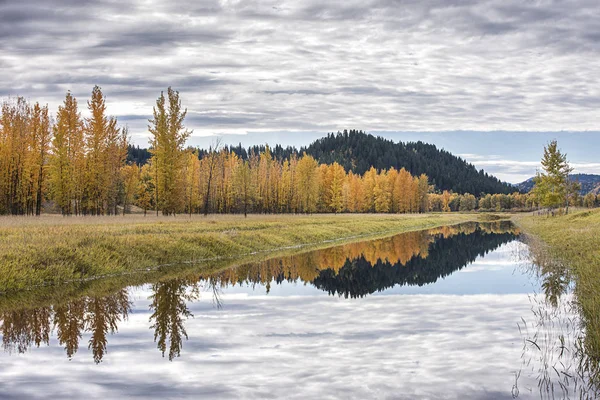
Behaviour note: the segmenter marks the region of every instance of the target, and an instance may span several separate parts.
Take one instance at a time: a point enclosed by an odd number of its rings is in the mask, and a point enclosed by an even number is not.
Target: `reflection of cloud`
[[[113,398],[124,395],[145,397],[154,396],[240,398],[274,398],[341,397],[366,398],[392,396],[396,398],[509,398],[515,372],[520,366],[521,341],[516,325],[522,316],[530,316],[530,306],[526,295],[476,295],[472,296],[418,295],[375,296],[350,301],[333,297],[291,297],[261,296],[244,298],[224,293],[225,310],[214,309],[209,297],[190,306],[195,318],[185,321],[190,340],[184,343],[181,357],[172,362],[163,359],[155,348],[148,322],[147,300],[138,301],[129,321],[120,327],[120,332],[109,339],[108,352],[102,364],[96,366],[84,351],[69,362],[58,346],[36,349],[22,356],[0,355],[0,388],[5,396],[80,398]],[[144,298],[146,293],[138,292],[136,297]]]

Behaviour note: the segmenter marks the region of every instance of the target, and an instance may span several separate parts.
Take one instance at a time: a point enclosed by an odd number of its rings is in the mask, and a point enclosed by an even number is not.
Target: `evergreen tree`
[[[567,156],[560,151],[556,140],[552,140],[548,145],[544,147],[544,153],[541,161],[543,172],[538,172],[534,179],[535,183],[533,192],[540,205],[551,209],[565,205],[568,213],[569,196],[574,192],[574,186],[569,182],[568,177],[572,169],[569,165],[567,160]]]

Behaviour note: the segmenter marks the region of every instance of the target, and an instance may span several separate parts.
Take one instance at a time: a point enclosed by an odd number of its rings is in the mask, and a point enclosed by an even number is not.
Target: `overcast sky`
[[[589,151],[569,150],[581,172],[600,172],[597,161],[600,88],[597,82],[600,65],[600,6],[597,0],[350,0],[327,3],[315,0],[238,1],[234,0],[170,1],[0,0],[0,98],[19,95],[57,107],[69,89],[79,98],[82,109],[95,83],[106,93],[110,113],[130,127],[135,144],[146,145],[146,124],[156,97],[169,86],[179,90],[188,112],[187,126],[195,131],[192,143],[203,143],[206,135],[254,133],[252,141],[262,143],[276,137],[292,144],[345,128],[363,129],[400,139],[408,135],[393,132],[443,132],[421,136],[460,154],[507,180],[516,181],[533,173],[542,148],[531,149],[531,153],[518,160],[490,146],[490,136],[455,131],[551,131],[536,146],[560,132],[584,131],[591,142],[579,143]],[[518,173],[499,170],[512,161],[527,162]],[[510,148],[523,147],[517,136],[508,134]],[[466,150],[449,148],[468,137]],[[495,132],[492,142],[506,143],[502,132]],[[227,136],[226,142],[236,142],[239,136]]]

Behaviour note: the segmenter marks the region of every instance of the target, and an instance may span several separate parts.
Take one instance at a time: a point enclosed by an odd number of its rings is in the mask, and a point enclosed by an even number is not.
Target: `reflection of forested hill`
[[[478,229],[470,235],[462,233],[452,236],[438,239],[430,245],[427,258],[415,257],[403,265],[399,263],[393,264],[387,260],[379,260],[374,264],[361,257],[347,260],[343,267],[336,272],[331,269],[322,270],[312,283],[317,287],[330,293],[354,298],[360,297],[398,285],[416,285],[420,286],[434,282],[451,274],[472,262],[477,258],[497,248],[501,245],[515,239],[514,233],[488,234]]]
[[[350,297],[361,296],[399,284],[404,285],[421,285],[434,282],[473,261],[476,257],[496,248],[500,245],[514,239],[518,233],[509,221],[499,221],[492,223],[468,223],[422,231],[409,232],[383,239],[349,244],[287,257],[277,258],[238,267],[204,278],[216,285],[222,287],[239,284],[259,284],[266,285],[268,290],[272,280],[279,284],[285,281],[309,283],[332,294],[336,293]]]
[[[262,284],[269,288],[270,282],[301,281],[329,292],[347,297],[359,297],[397,285],[421,285],[433,282],[459,269],[479,256],[515,238],[516,230],[507,221],[483,224],[470,223],[402,234],[382,239],[344,245],[246,265],[209,275],[196,275],[155,282],[151,287],[150,321],[158,349],[171,360],[180,354],[186,334],[185,319],[191,315],[187,304],[197,298],[200,282],[206,283],[217,292],[219,288],[241,284]],[[47,302],[43,299],[41,306],[24,305],[0,307],[0,334],[5,351],[23,353],[33,346],[49,345],[52,331],[70,359],[77,353],[83,334],[91,335],[88,344],[95,362],[101,362],[106,352],[109,336],[117,331],[120,323],[128,317],[132,307],[127,288],[120,287],[116,290],[94,295],[84,294],[78,297]]]

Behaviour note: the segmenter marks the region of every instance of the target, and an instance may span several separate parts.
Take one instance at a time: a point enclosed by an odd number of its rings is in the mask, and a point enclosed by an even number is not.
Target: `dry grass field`
[[[93,277],[148,269],[162,265],[195,262],[224,257],[240,257],[256,252],[268,252],[296,246],[316,245],[333,241],[350,241],[478,219],[474,214],[427,214],[401,215],[379,214],[350,214],[320,215],[251,215],[247,218],[237,215],[159,217],[136,215],[108,217],[66,217],[47,215],[38,218],[26,217],[0,217],[0,292]]]

